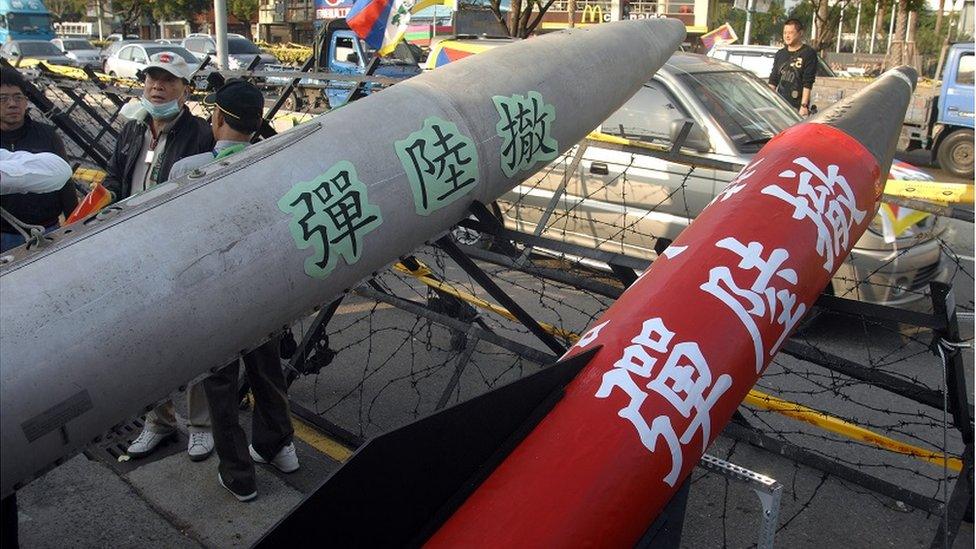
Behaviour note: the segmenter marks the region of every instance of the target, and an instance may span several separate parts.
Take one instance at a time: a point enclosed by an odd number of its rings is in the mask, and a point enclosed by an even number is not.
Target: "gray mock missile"
[[[39,250],[20,248],[0,258],[0,437],[2,496],[75,453],[111,427],[159,401],[184,384],[222,366],[320,304],[327,302],[464,218],[472,201],[491,202],[581,139],[622,104],[668,59],[684,38],[684,26],[677,20],[658,19],[615,23],[557,33],[494,49],[404,82],[115,205],[84,222],[56,231]]]

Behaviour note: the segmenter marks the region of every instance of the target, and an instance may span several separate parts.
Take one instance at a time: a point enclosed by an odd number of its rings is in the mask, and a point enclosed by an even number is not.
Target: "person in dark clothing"
[[[167,180],[173,164],[183,158],[212,150],[214,143],[209,124],[204,120],[191,114],[185,104],[193,71],[183,58],[170,52],[154,54],[144,72],[144,89],[140,107],[121,131],[109,164],[104,186],[112,193],[113,201],[119,201]]]
[[[28,114],[28,104],[26,84],[20,74],[14,70],[5,70],[0,73],[0,147],[11,152],[20,151],[35,153],[54,153],[66,160],[65,146],[53,127],[33,120]],[[47,232],[58,227],[61,215],[68,216],[78,204],[78,197],[69,179],[60,190],[42,193],[5,194],[0,207],[24,224],[43,226]],[[22,245],[26,240],[15,227],[5,219],[0,219],[0,252]]]
[[[798,19],[789,19],[784,23],[783,32],[784,47],[776,53],[773,68],[769,78],[769,86],[796,109],[802,117],[809,115],[810,99],[811,91],[815,81],[817,69],[817,55],[815,50],[802,42],[803,26]]]

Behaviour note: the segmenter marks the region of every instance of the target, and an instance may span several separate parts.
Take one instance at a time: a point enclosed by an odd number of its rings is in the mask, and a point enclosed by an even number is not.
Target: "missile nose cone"
[[[829,125],[842,131],[858,141],[872,154],[879,164],[882,174],[888,173],[906,111],[917,82],[917,72],[910,66],[900,66],[886,72],[857,94],[839,101],[810,119],[809,122]]]

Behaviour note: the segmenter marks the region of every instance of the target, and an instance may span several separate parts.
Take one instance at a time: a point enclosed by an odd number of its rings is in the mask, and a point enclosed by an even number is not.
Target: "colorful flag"
[[[882,203],[879,212],[882,223],[884,241],[889,244],[894,242],[914,226],[928,217],[932,214],[889,203]],[[924,182],[933,181],[932,176],[920,170],[908,163],[895,159],[892,163],[889,174],[889,179],[904,181],[909,180]]]
[[[95,183],[90,193],[80,202],[72,213],[65,220],[64,225],[68,225],[85,218],[94,213],[100,210],[111,202],[111,196],[108,190],[99,183]]]
[[[415,0],[357,0],[349,12],[346,18],[347,23],[351,29],[381,56],[391,53],[406,31]]]
[[[730,44],[736,42],[738,38],[733,28],[729,23],[725,23],[717,28],[705,34],[700,37],[706,52],[711,50],[715,46],[725,44]]]

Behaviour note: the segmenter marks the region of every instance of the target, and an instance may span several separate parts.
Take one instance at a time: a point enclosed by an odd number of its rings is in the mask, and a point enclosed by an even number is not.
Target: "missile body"
[[[901,123],[917,77],[912,69],[900,68],[887,73],[861,93],[772,139],[751,162],[628,290],[591,327],[563,359],[594,350],[595,355],[566,388],[565,395],[426,543],[431,547],[629,547],[638,542],[718,434],[875,215]]]
[[[674,19],[618,23],[550,35],[496,49],[409,80],[111,207],[93,218],[53,234],[54,241],[39,250],[19,250],[0,259],[0,404],[2,408],[2,495],[71,455],[114,425],[164,397],[183,384],[229,362],[319,304],[328,303],[365,278],[464,219],[471,201],[491,202],[579,140],[628,99],[676,50],[684,36],[684,26]]]

